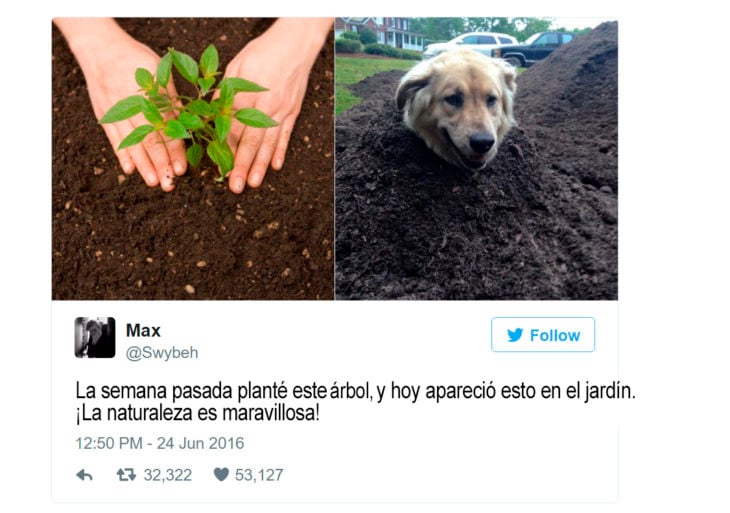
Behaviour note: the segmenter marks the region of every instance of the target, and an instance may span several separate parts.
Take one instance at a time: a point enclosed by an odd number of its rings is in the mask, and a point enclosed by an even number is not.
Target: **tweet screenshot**
[[[636,392],[617,369],[616,309],[613,303],[532,303],[506,306],[487,303],[313,303],[273,305],[269,303],[223,304],[178,303],[159,305],[142,317],[139,304],[108,302],[101,307],[71,302],[54,305],[54,334],[56,345],[53,402],[53,496],[55,501],[106,502],[146,501],[379,503],[388,502],[614,502],[617,498],[620,429],[617,421],[623,402],[633,400]]]
[[[618,217],[618,21],[607,18],[282,18],[55,18],[52,23],[53,77],[53,196],[51,497],[55,504],[366,505],[614,505],[620,502],[627,414],[641,402],[642,388],[625,369],[619,328]]]

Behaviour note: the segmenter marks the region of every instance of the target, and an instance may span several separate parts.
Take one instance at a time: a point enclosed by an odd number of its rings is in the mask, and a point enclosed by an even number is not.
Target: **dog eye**
[[[463,99],[461,95],[459,94],[454,94],[444,98],[445,101],[450,105],[456,107],[461,107],[463,104]]]
[[[497,102],[497,97],[493,96],[489,96],[486,102],[488,107],[493,107]]]

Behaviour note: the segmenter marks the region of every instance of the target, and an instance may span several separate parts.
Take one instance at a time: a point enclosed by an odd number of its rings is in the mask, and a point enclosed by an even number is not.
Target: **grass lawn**
[[[413,60],[391,59],[376,59],[349,57],[337,56],[335,66],[335,111],[336,115],[357,104],[362,100],[360,98],[352,94],[347,86],[358,82],[369,76],[382,72],[394,69],[400,69],[405,70],[410,68],[418,62]]]

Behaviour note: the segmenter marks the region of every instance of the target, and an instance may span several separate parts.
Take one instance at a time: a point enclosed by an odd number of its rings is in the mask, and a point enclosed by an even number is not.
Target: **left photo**
[[[52,298],[56,300],[235,299],[334,299],[334,59],[332,18],[55,18],[52,24]]]

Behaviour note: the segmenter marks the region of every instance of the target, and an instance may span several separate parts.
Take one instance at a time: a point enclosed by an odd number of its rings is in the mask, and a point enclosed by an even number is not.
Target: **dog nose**
[[[474,152],[482,154],[487,153],[491,149],[494,144],[495,140],[492,134],[485,132],[476,133],[471,136],[469,140],[470,146]]]

